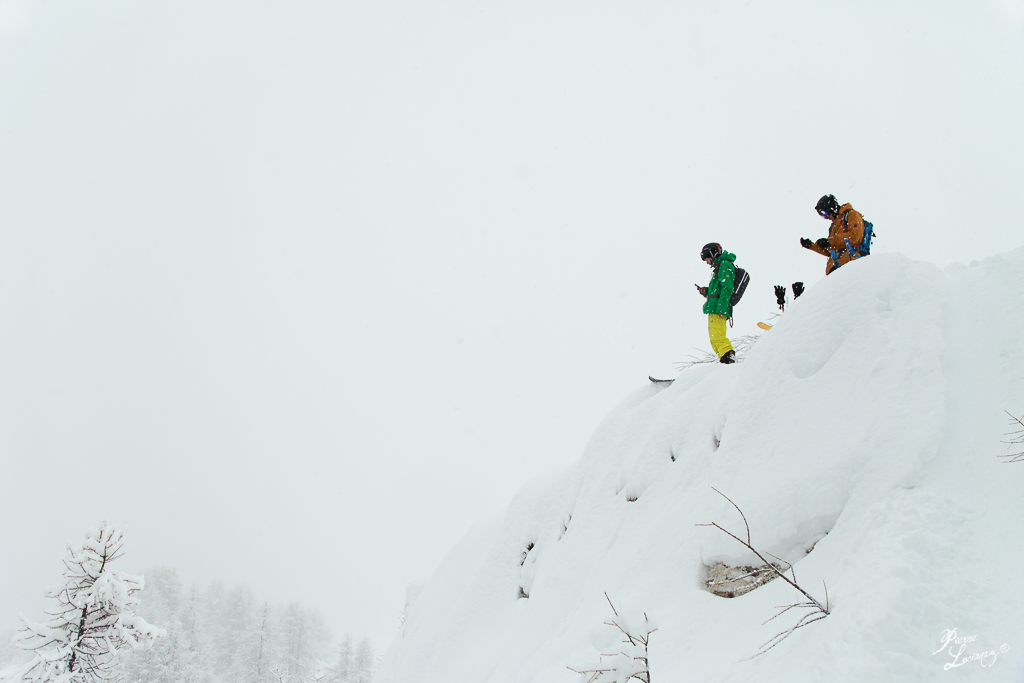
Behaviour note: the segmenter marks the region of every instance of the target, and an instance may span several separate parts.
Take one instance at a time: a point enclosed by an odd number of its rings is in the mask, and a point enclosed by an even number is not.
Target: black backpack
[[[734,265],[735,274],[734,279],[734,291],[730,299],[730,306],[734,307],[741,299],[750,279],[746,270]]]

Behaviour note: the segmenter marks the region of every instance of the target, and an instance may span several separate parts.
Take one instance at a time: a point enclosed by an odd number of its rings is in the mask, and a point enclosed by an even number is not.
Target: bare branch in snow
[[[713,352],[694,348],[697,355],[690,354],[686,360],[675,363],[676,369],[681,371],[698,364],[711,364],[719,362],[719,357]],[[760,337],[762,335],[742,335],[732,338],[731,341],[737,362],[742,362],[749,351]]]
[[[1008,449],[1012,448],[1016,446],[1024,445],[1024,415],[1021,419],[1016,417],[1008,411],[1005,411],[1010,418],[1009,425],[1012,431],[1006,433],[1005,436],[1011,437],[1009,441],[1000,441],[1006,444]],[[1003,462],[1009,463],[1024,461],[1024,451],[997,456],[1001,458],[1009,458]],[[1018,429],[1013,428],[1018,427]]]
[[[763,623],[766,624],[792,609],[803,609],[810,610],[792,626],[776,634],[759,648],[758,652],[746,659],[751,659],[765,653],[793,634],[797,629],[824,618],[830,613],[827,595],[827,586],[825,587],[826,599],[824,606],[797,583],[795,572],[791,563],[768,553],[762,553],[752,545],[749,525],[744,514],[737,504],[721,492],[712,487],[715,492],[722,496],[739,512],[746,530],[746,541],[717,523],[700,524],[696,526],[713,526],[737,541],[749,550],[764,563],[763,571],[771,571],[803,595],[808,601],[780,606],[781,611]],[[787,565],[788,569],[765,558],[766,554]],[[792,580],[785,572],[792,572]]]

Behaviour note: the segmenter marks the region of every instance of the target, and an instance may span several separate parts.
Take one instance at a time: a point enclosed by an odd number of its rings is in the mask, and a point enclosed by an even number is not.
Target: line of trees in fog
[[[202,591],[198,586],[184,587],[175,569],[159,568],[145,573],[145,588],[141,591],[138,614],[168,632],[148,650],[127,653],[125,657],[126,681],[144,683],[370,683],[376,663],[373,646],[366,637],[357,643],[349,635],[339,642],[333,642],[322,617],[317,611],[294,603],[279,607],[259,600],[245,587],[227,589],[217,582]]]
[[[143,579],[111,567],[125,553],[125,532],[104,522],[97,528],[89,528],[82,546],[67,545],[69,555],[64,561],[63,581],[45,593],[54,601],[42,622],[22,617],[22,626],[0,648],[0,683],[342,683],[370,683],[376,663],[372,645],[365,637],[357,646],[349,635],[334,646],[321,614],[296,603],[281,607],[258,601],[247,587],[228,590],[218,582],[202,592],[196,584],[186,590],[174,568],[155,568]]]
[[[107,680],[128,683],[370,683],[377,660],[371,643],[366,637],[357,642],[348,634],[340,641],[333,641],[321,615],[316,610],[294,603],[279,607],[257,599],[248,587],[230,588],[216,582],[204,590],[195,585],[184,587],[175,569],[159,568],[145,573],[145,587],[137,593],[139,617],[165,632],[147,649],[122,651],[113,668],[103,676],[91,671],[83,680]],[[11,637],[26,634],[24,629],[0,634],[0,680],[22,680],[20,676],[8,678],[17,668],[28,663],[32,654],[15,647]],[[27,673],[29,680],[41,674],[37,670]],[[43,675],[39,680],[57,679]]]

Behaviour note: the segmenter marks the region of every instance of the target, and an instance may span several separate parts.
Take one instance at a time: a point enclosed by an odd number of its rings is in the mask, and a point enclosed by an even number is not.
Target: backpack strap
[[[850,254],[851,260],[858,258],[865,255],[863,247],[863,240],[866,235],[867,227],[866,223],[862,215],[862,238],[861,243],[855,246],[852,246],[849,238],[845,238],[848,253]],[[843,220],[845,229],[848,233],[849,228],[848,223],[849,214],[852,208],[843,213]]]

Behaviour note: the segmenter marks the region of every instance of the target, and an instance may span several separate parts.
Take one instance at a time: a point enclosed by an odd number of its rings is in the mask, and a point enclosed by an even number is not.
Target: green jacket
[[[713,275],[707,289],[707,300],[703,308],[704,314],[718,314],[731,318],[732,310],[730,299],[734,291],[735,283],[735,270],[734,263],[736,255],[723,250],[722,255],[716,260]]]

